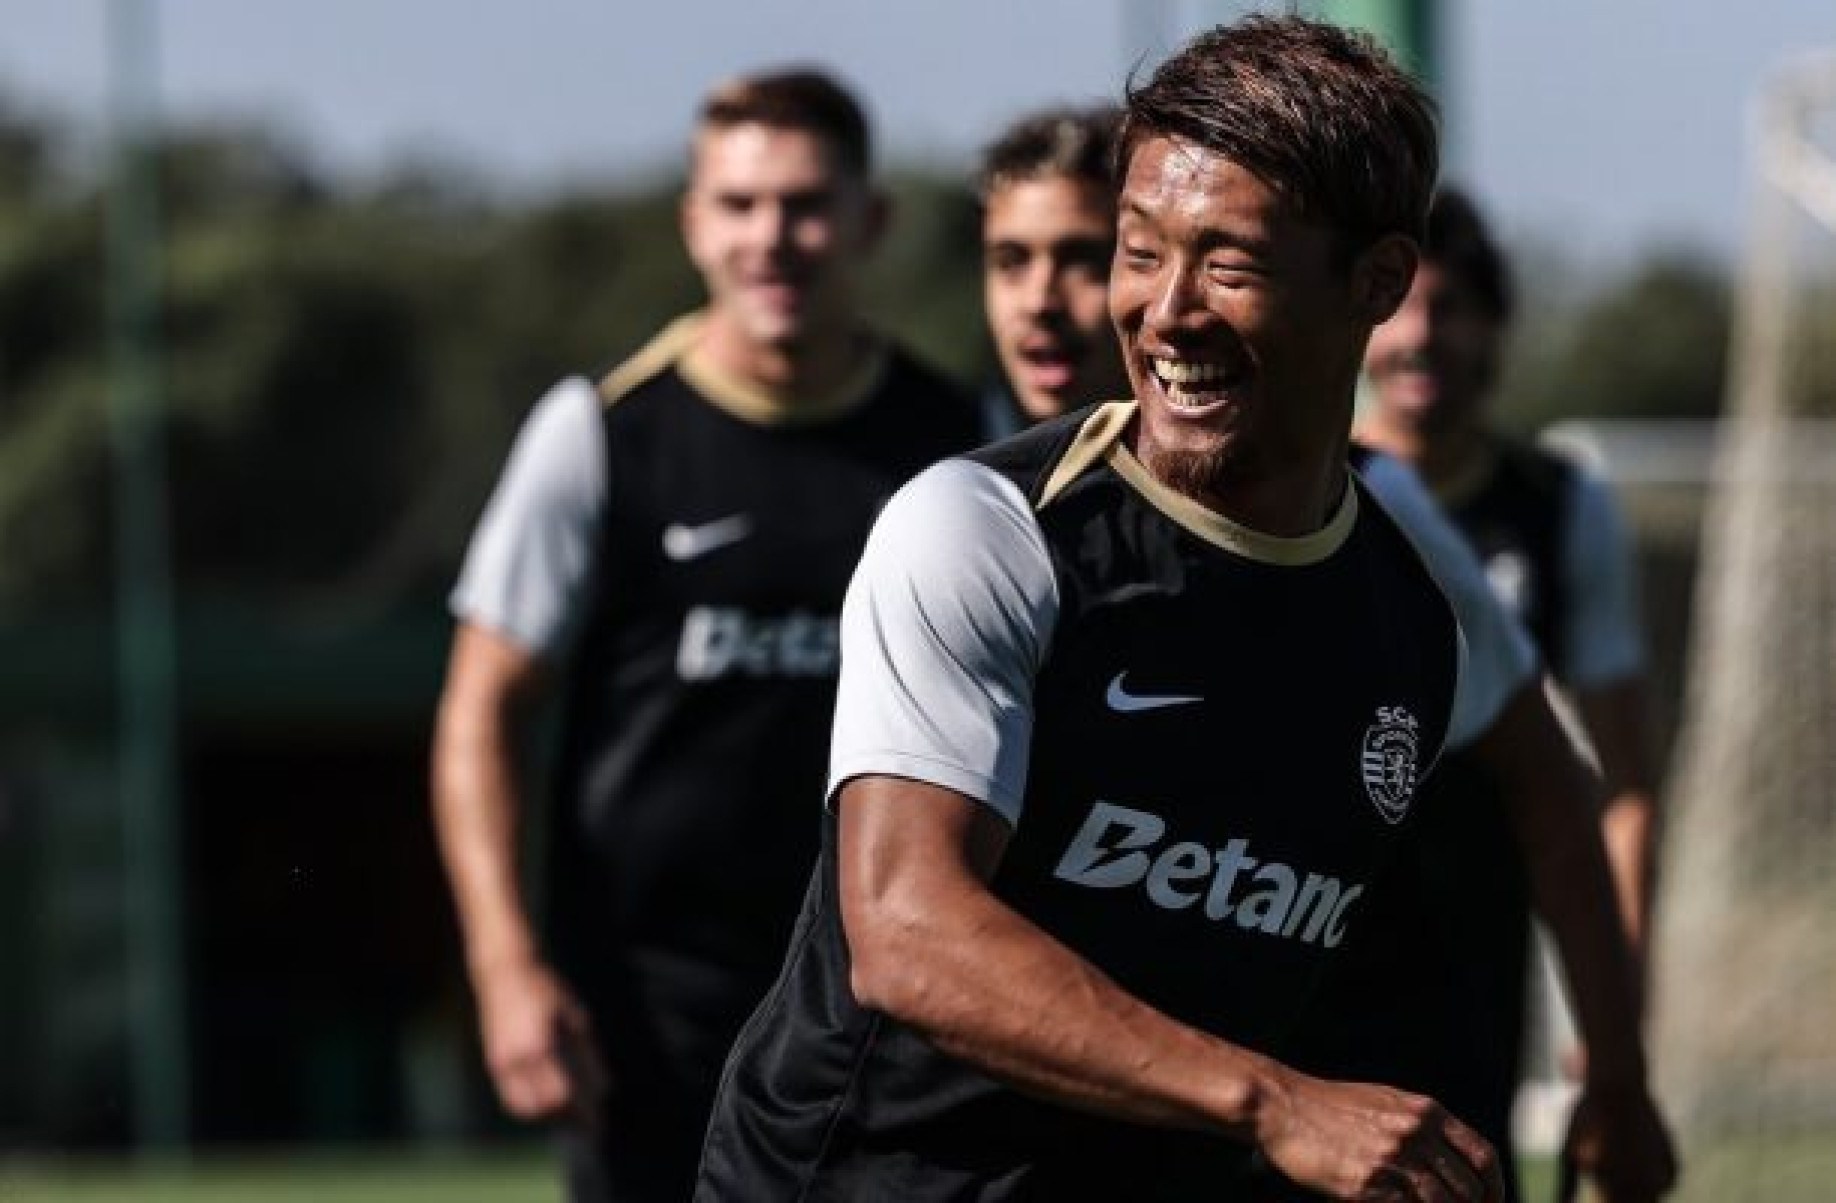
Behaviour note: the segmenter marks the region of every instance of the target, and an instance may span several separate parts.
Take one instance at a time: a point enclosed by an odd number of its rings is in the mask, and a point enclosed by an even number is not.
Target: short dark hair
[[[1428,214],[1423,258],[1449,269],[1474,290],[1495,320],[1509,321],[1515,303],[1509,264],[1490,235],[1479,210],[1469,196],[1455,187],[1443,187],[1435,196]]]
[[[1083,107],[1058,106],[1023,116],[1005,129],[984,149],[977,178],[977,194],[984,203],[998,189],[1025,180],[1062,177],[1088,182],[1110,190],[1114,185],[1115,152],[1122,116],[1121,108],[1107,104]]]
[[[811,133],[828,141],[841,166],[858,177],[865,177],[872,168],[871,132],[865,113],[855,96],[826,71],[808,67],[797,67],[745,75],[714,88],[703,101],[697,125],[700,130],[723,130],[750,123]]]
[[[1421,240],[1439,159],[1436,106],[1425,90],[1366,33],[1295,17],[1252,16],[1200,35],[1156,70],[1144,86],[1129,85],[1118,162],[1120,178],[1139,144],[1158,135],[1186,140],[1235,163],[1273,188],[1304,218],[1331,226],[1355,250],[1391,232]]]

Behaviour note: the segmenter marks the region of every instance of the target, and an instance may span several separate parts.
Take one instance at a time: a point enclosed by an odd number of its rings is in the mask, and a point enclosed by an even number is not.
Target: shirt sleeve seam
[[[831,776],[834,784],[829,792],[830,803],[847,781],[861,776],[883,776],[902,777],[949,789],[993,810],[1012,826],[1017,824],[1022,805],[1020,797],[989,774],[949,759],[918,753],[881,748],[852,751],[834,766]]]

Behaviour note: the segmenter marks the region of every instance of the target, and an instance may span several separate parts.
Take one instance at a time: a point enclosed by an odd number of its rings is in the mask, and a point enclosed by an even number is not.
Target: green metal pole
[[[1367,30],[1396,55],[1437,95],[1442,87],[1440,50],[1436,16],[1437,4],[1432,0],[1321,0],[1318,9],[1321,17],[1336,24]]]
[[[110,415],[114,450],[120,746],[119,775],[124,851],[129,1031],[135,1137],[142,1150],[172,1154],[184,1150],[190,1131],[190,1093],[175,731],[175,658],[158,354],[160,231],[156,187],[156,16],[151,0],[110,0],[108,23],[113,160],[108,214],[111,347]]]

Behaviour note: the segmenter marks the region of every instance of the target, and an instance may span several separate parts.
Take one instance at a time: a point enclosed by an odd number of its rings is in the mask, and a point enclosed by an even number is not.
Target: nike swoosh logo
[[[707,523],[693,526],[673,522],[664,529],[662,536],[663,553],[672,561],[684,562],[696,559],[746,538],[752,533],[753,525],[750,515],[736,514]]]
[[[1109,708],[1120,713],[1133,713],[1201,702],[1203,697],[1188,695],[1165,695],[1131,694],[1124,686],[1126,670],[1117,674],[1108,685],[1105,700]]]

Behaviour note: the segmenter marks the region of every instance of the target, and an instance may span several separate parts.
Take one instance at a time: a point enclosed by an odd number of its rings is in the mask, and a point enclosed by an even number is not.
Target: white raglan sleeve
[[[598,395],[589,381],[577,378],[562,382],[540,399],[525,420],[471,540],[449,607],[456,618],[488,628],[529,652],[550,661],[562,653],[578,629],[597,570],[596,549],[607,493],[607,473]]]
[[[1644,660],[1631,544],[1617,505],[1605,480],[1579,466],[1572,473],[1572,489],[1565,518],[1562,563],[1568,599],[1562,663],[1555,667],[1564,683],[1580,689],[1610,685],[1642,672]]]
[[[841,622],[841,668],[827,792],[830,800],[849,779],[867,775],[896,776],[940,786],[987,804],[1013,826],[1019,822],[1025,790],[1033,717],[1033,684],[1056,623],[1059,596],[1044,538],[1026,497],[1004,476],[971,461],[949,460],[928,469],[895,494],[878,518],[846,595]]]
[[[1448,749],[1464,746],[1488,729],[1518,690],[1537,679],[1541,667],[1529,636],[1497,599],[1474,553],[1441,511],[1413,469],[1393,457],[1375,453],[1361,472],[1367,486],[1413,543],[1448,598],[1460,626],[1462,640],[1459,683],[1446,740]]]

